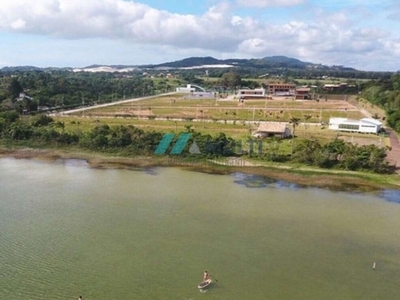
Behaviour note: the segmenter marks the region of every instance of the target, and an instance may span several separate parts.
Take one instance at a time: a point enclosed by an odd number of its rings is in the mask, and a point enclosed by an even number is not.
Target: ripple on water
[[[241,173],[237,172],[232,175],[236,184],[243,185],[247,187],[248,188],[263,188],[267,187],[278,188],[297,189],[301,187],[300,186],[296,184],[287,182],[286,181],[278,180],[264,176],[258,175],[249,174]]]
[[[398,203],[400,203],[400,190],[399,190],[385,189],[387,190],[383,190],[379,195],[379,197],[384,199],[389,202]]]
[[[82,159],[58,159],[57,158],[56,163],[62,164],[67,166],[82,167],[88,167],[89,165],[87,161]]]

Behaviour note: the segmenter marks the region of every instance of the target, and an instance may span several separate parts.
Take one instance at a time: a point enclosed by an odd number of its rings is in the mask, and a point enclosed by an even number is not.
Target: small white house
[[[32,100],[33,100],[33,98],[29,96],[22,92],[18,95],[20,96],[16,99],[18,102],[25,100],[25,99]]]
[[[191,93],[195,92],[196,88],[194,86],[193,88],[191,84],[189,84],[185,87],[178,87],[176,88],[176,92],[181,93]]]
[[[333,130],[342,131],[352,132],[367,133],[372,133],[376,134],[380,131],[382,127],[382,123],[378,120],[371,118],[364,118],[360,120],[353,120],[345,118],[330,118],[329,123],[329,129]]]

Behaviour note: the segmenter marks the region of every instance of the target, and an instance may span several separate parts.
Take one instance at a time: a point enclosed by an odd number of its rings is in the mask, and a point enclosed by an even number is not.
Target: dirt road
[[[399,140],[396,134],[391,129],[387,129],[388,134],[389,134],[391,145],[391,150],[387,152],[388,156],[387,157],[389,162],[394,165],[396,165],[398,175],[399,173],[400,175],[400,145]]]
[[[391,147],[391,150],[387,152],[387,159],[390,164],[396,166],[396,174],[397,172],[400,176],[400,146],[399,139],[395,133],[392,129],[386,127],[385,129],[386,131],[389,135]],[[360,108],[360,112],[365,116],[369,118],[373,117],[372,116],[371,113],[364,109]]]

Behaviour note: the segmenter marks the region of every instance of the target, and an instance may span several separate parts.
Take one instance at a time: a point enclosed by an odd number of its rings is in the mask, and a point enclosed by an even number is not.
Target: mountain
[[[46,71],[57,70],[63,70],[79,72],[126,72],[139,71],[144,69],[151,70],[190,69],[225,69],[234,68],[258,70],[262,70],[267,72],[271,70],[279,71],[291,69],[294,70],[329,70],[352,71],[357,71],[352,68],[346,68],[342,66],[327,66],[320,64],[316,64],[309,62],[304,62],[298,59],[282,56],[271,56],[262,58],[242,59],[218,59],[208,56],[206,57],[191,57],[176,61],[161,63],[162,64],[146,65],[99,65],[101,64],[92,65],[82,68],[39,68],[32,66],[9,67],[5,67],[0,70],[4,72],[23,71],[31,71],[42,70]]]
[[[57,70],[70,71],[73,69],[69,67],[49,67],[43,68],[32,66],[5,66],[7,67],[0,68],[0,71],[3,72],[20,72],[39,71],[55,71]]]
[[[193,67],[197,66],[206,65],[215,65],[220,64],[220,60],[216,59],[212,57],[189,57],[191,58],[186,58],[182,60],[171,62],[164,63],[156,65],[148,66],[149,67],[157,67],[182,68]]]
[[[181,60],[154,65],[139,66],[140,68],[155,69],[181,69],[216,68],[253,68],[262,69],[277,68],[300,69],[311,69],[315,68],[324,69],[330,69],[331,67],[321,65],[308,62],[304,62],[298,59],[282,56],[275,56],[253,59],[226,59],[222,60],[211,57],[192,57]]]
[[[139,70],[138,68],[133,66],[115,65],[99,65],[95,64],[97,65],[92,65],[82,68],[75,68],[74,67],[73,72],[88,72],[97,73],[101,72],[110,73],[115,73],[113,72],[122,73],[131,72]]]
[[[42,70],[41,68],[33,66],[14,66],[12,67],[3,67],[0,71],[8,72],[21,71],[25,72],[26,71],[37,71]]]
[[[314,65],[314,64],[307,62],[300,61],[299,59],[291,58],[284,56],[272,56],[268,57],[265,57],[261,59],[263,60],[270,63],[277,63],[290,65],[295,66],[303,66]]]

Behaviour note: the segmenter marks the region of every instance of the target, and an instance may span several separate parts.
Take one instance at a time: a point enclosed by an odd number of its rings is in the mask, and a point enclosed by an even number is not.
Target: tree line
[[[331,168],[355,171],[363,171],[368,170],[381,174],[393,172],[393,167],[389,165],[385,158],[386,158],[387,149],[370,144],[360,146],[337,139],[326,144],[321,144],[317,139],[311,139],[309,140],[303,140],[295,146],[292,160],[297,162],[312,166],[316,166],[322,168]]]
[[[99,124],[87,131],[77,133],[68,131],[64,123],[44,114],[31,117],[21,118],[18,112],[14,111],[0,112],[0,140],[6,143],[55,148],[60,147],[64,148],[71,147],[121,155],[153,155],[164,134],[156,131],[145,131],[132,125],[110,126],[106,124]],[[269,139],[266,153],[257,154],[247,151],[237,151],[241,142],[228,137],[223,133],[213,136],[196,132],[192,129],[190,125],[186,125],[186,132],[192,133],[191,138],[182,155],[191,156],[189,149],[191,144],[195,141],[200,151],[200,157],[209,158],[224,156],[248,156],[262,160],[281,162],[293,162],[323,168],[332,168],[356,171],[371,171],[377,173],[392,173],[393,169],[386,161],[386,149],[374,145],[358,146],[338,139],[326,144],[314,139],[297,141],[291,154],[285,154],[280,151],[280,139]]]
[[[19,113],[26,112],[37,111],[39,107],[46,107],[53,108],[62,107],[66,108],[83,105],[91,105],[97,103],[105,103],[120,100],[126,97],[135,97],[151,95],[155,93],[155,88],[153,80],[143,77],[138,74],[124,75],[113,73],[93,73],[62,71],[29,71],[25,72],[16,72],[11,74],[5,73],[0,73],[0,110],[16,109]],[[22,92],[27,95],[25,97],[19,97]]]
[[[361,96],[367,100],[371,103],[378,106],[382,108],[386,111],[386,120],[388,125],[400,134],[400,74],[395,74],[389,79],[373,81],[368,82],[362,92]]]
[[[148,77],[137,71],[124,74],[118,73],[105,73],[75,72],[67,70],[48,70],[18,71],[0,72],[0,110],[15,109],[21,113],[27,113],[48,108],[70,108],[78,106],[110,102],[123,99],[144,96],[173,91],[175,87],[189,83],[197,84],[211,90],[221,91],[232,90],[245,87],[252,89],[260,87],[260,83],[252,79],[264,74],[259,74],[245,68],[234,69],[208,69],[208,76],[220,79],[213,81],[204,80],[198,76],[205,76],[204,70],[178,70],[173,72],[176,77],[173,81],[165,78],[152,79],[150,75],[156,75],[156,71],[149,70]],[[296,79],[307,79],[311,85],[317,86],[316,93],[323,93],[322,85],[318,80],[323,75],[345,77],[349,75],[348,86],[337,90],[336,93],[355,94],[362,90],[366,99],[378,105],[385,105],[389,108],[396,107],[398,100],[394,100],[397,96],[398,90],[397,75],[390,77],[388,73],[380,72],[359,72],[352,70],[311,70],[305,71],[288,69],[276,74],[278,80],[296,83]],[[368,82],[359,82],[355,78],[372,78],[375,80]],[[27,97],[19,98],[21,92],[25,93]],[[273,72],[269,72],[268,77],[275,76]],[[267,84],[261,84],[265,89]],[[387,90],[393,91],[388,95]]]

